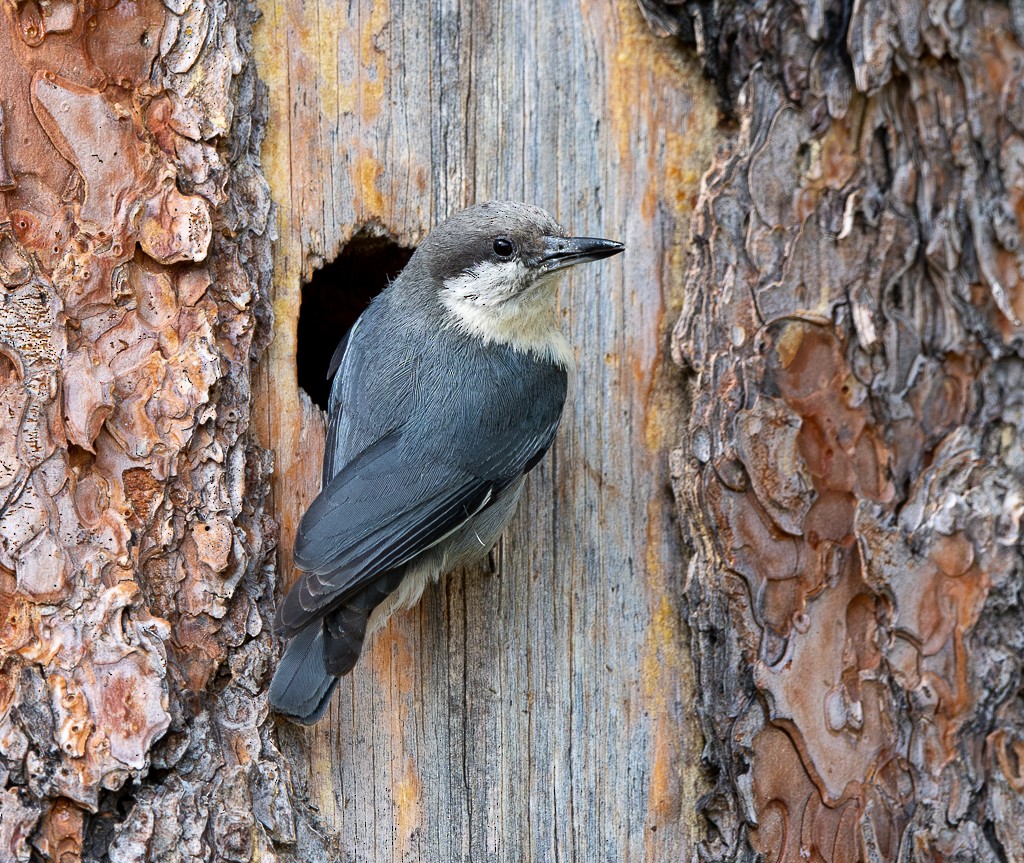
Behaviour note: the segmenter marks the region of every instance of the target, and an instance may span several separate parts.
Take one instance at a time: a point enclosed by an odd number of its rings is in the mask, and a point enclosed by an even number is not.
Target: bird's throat
[[[556,285],[553,279],[548,283],[535,286],[521,293],[498,302],[488,301],[487,297],[448,290],[443,291],[441,298],[449,323],[461,331],[484,342],[503,344],[516,350],[536,355],[572,371],[575,365],[574,353],[557,325],[554,294]]]

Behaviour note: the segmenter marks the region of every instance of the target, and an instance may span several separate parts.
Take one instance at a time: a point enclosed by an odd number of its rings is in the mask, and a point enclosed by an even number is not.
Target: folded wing
[[[536,464],[551,444],[561,416],[567,384],[566,370],[520,353],[492,348],[475,358],[467,353],[484,350],[483,346],[437,338],[427,342],[430,350],[448,354],[430,357],[397,344],[385,351],[372,318],[360,321],[346,344],[339,347],[332,365],[339,368],[332,393],[322,491],[302,518],[294,548],[296,566],[305,573],[278,609],[277,630],[290,637],[384,575],[395,571],[457,530]],[[473,381],[459,378],[465,368],[475,368]]]

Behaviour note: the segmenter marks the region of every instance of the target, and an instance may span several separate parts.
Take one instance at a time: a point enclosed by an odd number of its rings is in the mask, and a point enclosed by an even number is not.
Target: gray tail
[[[319,720],[326,711],[338,679],[327,671],[325,664],[324,647],[324,626],[322,620],[317,620],[299,633],[288,643],[271,683],[269,694],[271,707],[276,711],[301,724],[310,725]]]
[[[326,617],[324,621],[324,652],[325,666],[329,673],[340,676],[348,674],[357,662],[361,653],[368,621],[369,612],[359,600],[358,596],[355,603],[347,604]]]
[[[350,672],[358,660],[362,650],[370,613],[396,589],[404,576],[404,569],[384,573],[325,617],[323,650],[326,670],[330,674],[341,676]]]
[[[297,722],[308,725],[317,722],[325,713],[339,677],[350,672],[361,654],[370,612],[397,587],[404,574],[403,570],[387,572],[321,619],[312,622],[289,641],[271,683],[269,697],[274,710]]]

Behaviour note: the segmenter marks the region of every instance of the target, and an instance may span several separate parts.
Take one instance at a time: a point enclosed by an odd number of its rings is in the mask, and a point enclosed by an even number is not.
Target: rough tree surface
[[[667,476],[667,447],[683,410],[679,373],[666,362],[669,331],[680,310],[685,232],[715,132],[714,96],[695,63],[649,33],[633,0],[598,3],[263,2],[263,24],[245,0],[8,0],[0,10],[0,622],[0,861],[216,861],[681,860],[694,839],[699,738],[686,707],[694,697],[679,603],[683,563]],[[553,453],[530,479],[524,505],[501,550],[498,575],[456,574],[378,636],[320,727],[306,732],[274,723],[262,694],[277,651],[267,627],[278,578],[291,578],[290,539],[303,506],[317,491],[323,418],[295,388],[295,337],[302,280],[357,236],[387,236],[409,249],[448,212],[489,197],[527,198],[552,210],[575,231],[625,239],[632,257],[570,278],[563,296],[565,327],[579,354],[580,380]],[[264,154],[278,208],[279,241],[270,285],[270,204],[256,156],[268,116],[273,118]],[[251,37],[270,88],[257,83]],[[271,510],[284,538],[276,564]],[[271,300],[277,319],[267,352]]]
[[[987,2],[776,2],[644,4],[654,25],[695,43],[739,126],[706,175],[693,223],[683,314],[674,333],[675,356],[693,370],[694,411],[672,467],[680,512],[697,545],[687,593],[701,696],[697,705],[716,788],[701,803],[711,829],[698,851],[705,860],[834,861],[1007,861],[1024,859],[1024,712],[1022,708],[1021,516],[1024,511],[1024,362],[1021,222],[1024,208],[1024,4]]]
[[[61,861],[686,859],[698,831],[689,814],[699,785],[689,704],[695,698],[714,784],[701,803],[710,828],[697,853],[706,860],[1023,860],[1020,521],[1024,508],[1024,366],[1021,220],[1024,216],[1024,5],[934,0],[644,3],[654,26],[694,43],[736,125],[697,194],[715,133],[712,97],[675,45],[650,38],[631,3],[264,3],[259,48],[270,108],[250,62],[253,9],[241,0],[7,0],[0,14],[0,859]],[[571,228],[627,240],[625,260],[570,282],[564,296],[566,330],[577,347],[581,378],[553,456],[540,467],[502,550],[500,576],[453,577],[381,633],[317,730],[285,730],[268,717],[263,692],[275,651],[267,626],[278,574],[290,577],[288,540],[304,504],[315,493],[323,426],[293,385],[300,282],[360,231],[388,235],[409,248],[441,217],[473,199],[523,197],[553,209]],[[686,594],[699,682],[694,693],[679,612],[681,555],[663,482],[684,388],[665,362],[666,327],[687,304],[674,335],[675,356],[692,369],[693,418],[670,465],[685,533],[697,543]],[[282,234],[270,289],[270,199],[256,159],[267,111],[276,119],[266,153]],[[251,366],[269,340],[270,297],[280,315],[276,341],[255,383]],[[282,461],[269,498],[271,460],[250,434],[250,403],[256,425]],[[270,499],[286,540],[276,568]],[[682,257],[695,201],[691,254]]]
[[[270,193],[256,166],[266,102],[248,58],[252,10],[234,0],[184,0],[94,3],[65,0],[10,0],[0,8],[0,661],[0,859],[167,861],[248,860],[251,848],[271,860],[270,839],[289,840],[292,823],[281,787],[280,757],[265,734],[266,705],[261,692],[273,648],[266,622],[272,600],[274,525],[264,510],[271,461],[248,434],[252,362],[269,339]]]
[[[295,341],[302,280],[367,232],[412,248],[434,224],[473,200],[520,198],[548,208],[572,231],[624,240],[627,254],[571,273],[560,293],[562,325],[576,353],[580,372],[553,450],[530,476],[523,502],[502,543],[495,575],[481,567],[428,589],[420,606],[391,620],[342,684],[324,721],[310,730],[281,729],[295,787],[298,844],[326,838],[326,861],[633,862],[685,861],[695,838],[700,737],[689,708],[695,698],[679,603],[685,570],[668,477],[668,455],[684,412],[681,376],[668,357],[670,330],[680,311],[687,228],[701,177],[711,159],[717,114],[713,91],[696,62],[650,32],[633,0],[613,2],[422,0],[266,0],[256,33],[257,63],[270,93],[270,120],[263,158],[278,210],[274,289],[275,337],[257,387],[257,419],[275,453],[274,512],[280,516],[282,579],[288,578],[293,527],[319,484],[322,418],[295,390]],[[341,273],[336,293],[366,290]]]

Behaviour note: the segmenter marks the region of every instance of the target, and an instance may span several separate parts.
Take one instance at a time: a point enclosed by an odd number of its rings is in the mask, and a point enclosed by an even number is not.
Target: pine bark
[[[1021,522],[1024,475],[1022,364],[1024,169],[1024,6],[1018,3],[809,2],[644,3],[655,26],[695,45],[737,127],[706,174],[692,225],[683,314],[674,332],[673,355],[691,371],[692,412],[672,462],[680,516],[696,545],[685,596],[701,693],[697,707],[714,788],[700,803],[709,831],[697,850],[703,860],[842,861],[1024,860],[1021,761],[1024,738]]]
[[[266,624],[274,602],[276,528],[266,504],[272,456],[255,443],[250,426],[253,364],[270,339],[271,199],[257,162],[267,102],[251,60],[252,6],[219,0],[123,3],[17,0],[0,8],[0,714],[0,861],[246,860],[295,835],[262,690],[275,649]]]
[[[678,599],[682,562],[666,475],[666,438],[681,412],[681,390],[665,357],[669,327],[679,312],[684,226],[712,140],[716,112],[695,65],[649,34],[632,2],[606,7],[539,6],[266,4],[256,33],[263,88],[252,63],[255,7],[227,0],[86,4],[27,1],[2,7],[0,41],[12,58],[0,68],[0,222],[2,459],[0,685],[0,859],[197,861],[224,860],[672,859],[692,843],[697,754],[685,705],[694,700]],[[499,573],[456,573],[377,637],[323,724],[308,733],[279,724],[267,713],[264,690],[277,653],[268,628],[281,581],[291,579],[290,545],[296,521],[318,486],[323,416],[295,387],[295,339],[301,283],[357,235],[378,234],[410,249],[437,221],[467,203],[492,197],[533,199],[578,232],[624,238],[633,252],[632,281],[620,266],[592,269],[563,293],[564,323],[578,349],[581,374],[560,440],[535,477],[499,555]],[[263,157],[279,209],[275,221],[257,155],[270,120]],[[271,280],[270,242],[279,233]]]
[[[105,4],[16,0],[0,16],[0,471],[0,860],[111,861],[641,860],[1024,861],[1021,565],[1024,269],[1024,7],[1020,3],[642,0],[652,36],[634,4],[306,3],[176,0]],[[302,283],[359,236],[378,235],[409,250],[446,213],[494,196],[534,200],[575,231],[626,240],[624,259],[573,277],[562,292],[562,318],[581,369],[563,428],[500,548],[498,573],[456,572],[377,636],[320,726],[300,731],[268,716],[264,691],[277,653],[268,622],[291,572],[290,545],[299,516],[318,488],[323,416],[295,385],[295,352]]]

